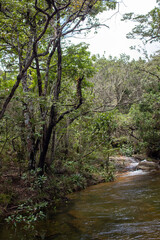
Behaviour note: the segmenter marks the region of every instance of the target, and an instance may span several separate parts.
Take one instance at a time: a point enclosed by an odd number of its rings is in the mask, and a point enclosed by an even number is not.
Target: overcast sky
[[[130,21],[124,22],[120,21],[124,13],[133,12],[137,14],[145,14],[156,6],[156,0],[123,0],[123,2],[119,4],[119,10],[106,12],[100,15],[101,22],[106,23],[109,27],[109,29],[104,27],[98,30],[98,32],[95,36],[92,32],[87,37],[77,38],[73,38],[72,41],[76,44],[82,41],[90,44],[89,50],[90,50],[92,54],[100,54],[101,57],[104,53],[107,58],[109,55],[119,57],[123,53],[129,55],[133,58],[137,59],[142,55],[136,51],[129,48],[132,46],[141,44],[141,42],[137,40],[126,39],[126,34],[131,31],[135,23],[129,22]],[[153,44],[146,47],[149,54],[153,53],[155,51],[160,49],[160,44]],[[115,14],[113,13],[118,12]]]

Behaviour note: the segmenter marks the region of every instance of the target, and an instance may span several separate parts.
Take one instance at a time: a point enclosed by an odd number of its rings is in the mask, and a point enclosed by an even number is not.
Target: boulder
[[[110,161],[114,163],[115,167],[118,171],[123,171],[123,170],[125,171],[130,169],[130,170],[132,169],[133,171],[136,167],[138,163],[137,160],[132,157],[122,156],[111,156],[109,159]]]
[[[155,162],[144,160],[138,163],[140,164],[137,165],[137,169],[145,170],[149,171],[150,170],[156,170],[160,168],[159,164]]]
[[[139,161],[141,161],[147,158],[148,157],[144,154],[135,154],[131,156]]]

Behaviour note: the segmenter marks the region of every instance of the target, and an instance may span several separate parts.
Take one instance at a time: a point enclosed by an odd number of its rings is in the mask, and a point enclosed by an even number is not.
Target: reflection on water
[[[90,187],[83,191],[71,195],[71,201],[68,206],[64,207],[64,209],[55,216],[55,215],[50,214],[47,221],[40,222],[37,226],[35,239],[54,240],[96,240],[117,239],[121,240],[140,239],[160,239],[160,177],[159,173],[141,174],[136,173],[136,175],[130,176],[126,174],[118,178],[116,182],[100,184],[99,185]],[[13,232],[5,227],[4,226],[0,232],[0,239],[5,240],[13,239],[14,240],[30,240],[29,234],[23,232],[19,229],[17,232]]]

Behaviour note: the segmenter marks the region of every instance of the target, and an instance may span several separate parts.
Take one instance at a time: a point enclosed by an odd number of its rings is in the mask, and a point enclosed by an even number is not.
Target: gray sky
[[[144,14],[148,12],[156,6],[156,0],[123,0],[123,2],[119,4],[119,10],[117,7],[116,11],[112,11],[106,12],[100,15],[100,20],[104,23],[109,26],[109,29],[104,27],[98,30],[98,32],[95,36],[92,32],[86,37],[76,38],[72,38],[72,42],[76,44],[83,41],[90,44],[89,50],[90,50],[92,54],[100,54],[101,57],[104,53],[107,58],[109,55],[119,57],[123,53],[129,55],[133,58],[137,59],[143,55],[134,50],[131,50],[130,47],[135,45],[137,46],[141,44],[143,46],[141,42],[137,40],[126,39],[126,34],[131,31],[135,23],[129,22],[130,21],[124,22],[120,21],[124,13],[133,12],[137,14]],[[150,44],[146,47],[147,53],[151,54],[160,49],[160,44]]]

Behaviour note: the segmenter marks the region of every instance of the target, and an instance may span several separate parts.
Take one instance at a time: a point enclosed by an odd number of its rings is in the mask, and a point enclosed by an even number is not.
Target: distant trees
[[[160,99],[159,97],[160,81],[159,77],[160,75],[159,68],[159,64],[160,56],[156,54],[150,61],[146,62],[144,66],[139,66],[139,71],[143,73],[146,77],[146,81],[144,84],[144,92],[141,99],[138,103],[133,105],[130,112],[133,120],[133,129],[135,129],[135,133],[136,135],[139,139],[139,146],[141,150],[146,150],[147,154],[152,157],[159,158],[160,156],[160,152],[159,143],[160,139],[159,110]]]
[[[159,104],[160,74],[159,63],[160,57],[158,53],[157,55],[151,57],[150,60],[144,60],[140,59],[136,61],[134,60],[130,61],[129,56],[122,55],[119,59],[110,57],[108,60],[104,57],[97,59],[95,66],[97,70],[96,74],[92,77],[92,82],[94,82],[94,89],[96,112],[105,113],[118,108],[119,112],[116,112],[117,116],[117,126],[113,133],[111,130],[111,135],[115,142],[113,145],[117,145],[118,142],[120,148],[125,138],[126,148],[128,143],[128,148],[132,146],[135,152],[146,152],[150,157],[160,158],[160,151],[159,144],[160,138],[159,115]],[[109,128],[105,125],[104,123],[105,129]],[[110,129],[112,129],[111,125]]]
[[[159,96],[160,82],[160,71],[159,64],[160,56],[158,52],[155,56],[150,57],[146,63],[137,66],[137,70],[145,77],[143,88],[143,94],[141,99],[139,103],[132,106],[131,110],[131,114],[133,119],[133,129],[135,129],[135,132],[139,139],[139,144],[140,148],[146,151],[148,155],[152,157],[159,158],[160,156],[160,151],[159,144],[160,140],[159,109],[160,100]],[[124,20],[130,20],[136,22],[137,24],[133,30],[126,36],[129,38],[140,38],[145,45],[146,43],[159,42],[160,40],[160,28],[159,30],[160,22],[160,4],[157,0],[158,6],[145,15],[140,15],[136,16],[132,13],[126,14],[124,16]]]
[[[120,58],[111,58],[107,59],[104,57],[97,60],[95,65],[97,70],[97,72],[92,79],[94,83],[94,90],[97,106],[100,110],[105,111],[111,110],[115,108],[124,109],[128,110],[131,104],[140,100],[143,92],[143,87],[145,79],[138,69],[138,66],[144,65],[144,61],[140,60],[136,62],[135,60],[130,61],[130,57],[122,54]]]

